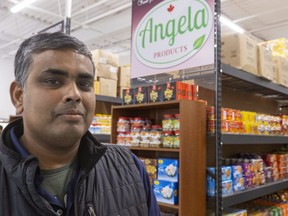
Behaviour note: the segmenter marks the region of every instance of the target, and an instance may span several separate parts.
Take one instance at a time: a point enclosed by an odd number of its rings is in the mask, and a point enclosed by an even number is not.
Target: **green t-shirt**
[[[42,170],[41,169],[40,174],[44,179],[41,185],[43,188],[56,197],[66,206],[66,200],[65,196],[67,192],[67,187],[72,177],[73,173],[77,166],[77,162],[75,161],[73,162],[68,164],[62,167],[56,169],[50,170]]]

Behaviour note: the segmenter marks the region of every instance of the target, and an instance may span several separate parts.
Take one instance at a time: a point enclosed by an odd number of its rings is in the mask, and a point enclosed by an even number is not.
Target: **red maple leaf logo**
[[[174,7],[171,3],[167,9],[168,12],[170,13],[174,10],[175,6]]]

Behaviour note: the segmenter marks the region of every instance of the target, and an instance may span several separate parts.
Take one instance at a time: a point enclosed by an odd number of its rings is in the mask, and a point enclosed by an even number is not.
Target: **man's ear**
[[[16,109],[16,113],[17,115],[21,114],[24,110],[23,105],[23,90],[21,86],[18,81],[13,81],[10,86],[10,97],[13,104]]]

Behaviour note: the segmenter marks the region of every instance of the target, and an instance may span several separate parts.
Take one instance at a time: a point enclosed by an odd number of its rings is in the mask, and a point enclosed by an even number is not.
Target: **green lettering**
[[[184,34],[187,30],[187,26],[185,26],[186,24],[187,19],[186,16],[181,16],[178,23],[178,31],[180,34]]]
[[[175,39],[175,19],[171,20],[169,20],[166,25],[166,36],[170,38],[169,43],[170,46],[174,45]]]
[[[147,22],[145,26],[145,29],[141,31],[140,30],[139,36],[142,37],[142,48],[145,48],[145,42],[146,36],[146,32],[149,32],[150,33],[149,37],[150,35],[149,39],[150,38],[149,42],[152,43],[153,41],[153,34],[152,36],[153,32],[152,30],[153,28],[153,20],[151,17]]]
[[[157,24],[159,25],[155,25],[154,31],[155,29],[154,36],[154,42],[157,42],[158,38],[158,32],[159,32],[161,40],[165,39],[164,31],[163,28],[163,24]]]
[[[191,32],[194,30],[194,25],[192,28],[191,23],[192,25],[191,16],[191,6],[189,6],[188,11],[188,31]]]
[[[205,10],[203,9],[198,11],[197,11],[195,15],[194,21],[194,25],[196,29],[199,29],[203,27],[204,29],[207,25],[207,22],[205,18],[206,16]]]

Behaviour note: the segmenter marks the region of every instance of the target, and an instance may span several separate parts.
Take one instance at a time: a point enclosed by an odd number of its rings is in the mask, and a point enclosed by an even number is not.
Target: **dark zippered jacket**
[[[65,215],[74,216],[84,216],[88,215],[107,216],[148,216],[147,199],[142,179],[136,166],[130,151],[128,149],[115,145],[106,146],[99,143],[95,140],[91,133],[87,132],[80,143],[78,160],[80,164],[80,171],[75,188],[74,195],[74,207]],[[11,128],[17,126],[23,132],[22,120],[17,120],[8,125],[3,132],[0,142],[0,216],[37,216],[35,215],[51,216],[59,215],[53,209],[47,201],[35,190],[35,175],[38,165],[38,160],[32,156],[24,158],[12,149],[10,133]]]

